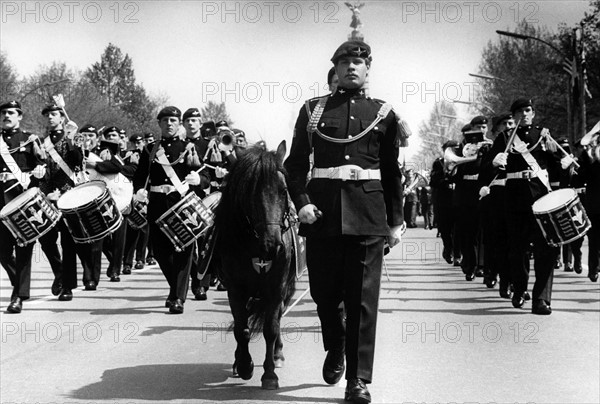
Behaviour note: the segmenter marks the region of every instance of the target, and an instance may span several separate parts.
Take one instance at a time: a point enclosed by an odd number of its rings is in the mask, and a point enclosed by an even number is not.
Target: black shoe
[[[11,299],[11,302],[8,306],[6,311],[10,313],[19,314],[22,310],[22,299],[19,297],[15,297]]]
[[[525,302],[524,298],[515,294],[514,296],[513,294],[511,301],[514,308],[522,308]]]
[[[172,301],[172,305],[169,308],[169,312],[173,314],[179,314],[183,313],[184,309],[182,300],[180,299],[174,299],[176,300]]]
[[[113,275],[111,276],[110,277],[110,282],[120,282],[121,280],[119,276],[120,275]]]
[[[57,296],[61,293],[62,288],[62,284],[60,280],[55,278],[53,282],[51,287],[51,291],[52,295]]]
[[[355,378],[348,380],[347,385],[345,392],[345,400],[358,404],[369,404],[371,401],[371,396],[368,390],[366,385],[363,380]]]
[[[581,274],[582,272],[582,267],[581,262],[575,262],[574,267],[574,272],[577,274]]]
[[[73,295],[71,289],[63,289],[61,293],[58,298],[59,301],[70,301],[73,299]]]
[[[445,261],[449,264],[452,264],[452,257],[450,253],[446,250],[445,249],[442,253],[442,256]]]
[[[475,278],[475,273],[466,273],[465,275],[465,279],[468,281],[473,281]]]
[[[85,290],[92,291],[97,289],[97,285],[95,281],[91,281],[86,284],[85,285]]]
[[[122,274],[127,275],[131,274],[132,273],[131,268],[131,266],[129,265],[124,265],[122,272]]]
[[[173,300],[168,298],[167,298],[165,302],[165,306],[166,308],[170,308],[173,304]]]
[[[453,262],[453,266],[458,267],[461,265],[461,261],[458,259],[454,259]]]
[[[146,260],[146,264],[149,265],[156,265],[156,262],[154,258],[152,257],[148,257]]]
[[[142,260],[138,260],[135,265],[135,269],[143,269],[144,267],[144,262]]]
[[[216,289],[218,291],[227,291],[227,290],[225,286],[224,284],[223,286],[223,283],[219,281],[217,286]]]
[[[484,270],[481,268],[477,268],[475,272],[475,276],[478,277],[484,277]]]
[[[573,272],[573,266],[570,264],[566,264],[564,267],[564,272]]]
[[[331,385],[338,383],[342,376],[345,370],[345,362],[344,364],[345,355],[344,350],[338,348],[336,349],[330,349],[327,353],[323,366],[322,371],[323,378],[325,382]]]
[[[561,267],[562,263],[560,259],[556,261],[555,264],[554,268],[557,269],[559,269]]]
[[[532,312],[533,314],[544,315],[548,315],[552,313],[551,307],[545,301],[541,299],[537,299],[532,306]]]
[[[529,292],[525,291],[522,296],[525,301],[527,301],[531,300],[531,296],[530,296]]]
[[[488,288],[494,288],[497,283],[497,280],[494,278],[484,278],[484,282],[483,282],[487,287]]]
[[[207,300],[207,292],[205,287],[200,287],[194,294],[196,300],[198,300],[202,301]]]
[[[597,282],[598,280],[599,275],[596,271],[596,273],[590,273],[588,274],[588,278],[593,282]]]
[[[511,299],[512,298],[512,294],[510,290],[508,288],[502,289],[504,288],[500,288],[499,293],[500,297],[507,299]]]

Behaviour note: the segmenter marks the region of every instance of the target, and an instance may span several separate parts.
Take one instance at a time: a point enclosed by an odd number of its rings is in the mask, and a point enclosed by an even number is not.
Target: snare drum
[[[10,231],[15,238],[19,246],[23,246],[36,240],[45,234],[57,224],[61,216],[60,211],[50,202],[46,198],[39,188],[31,188],[18,196],[7,204],[0,212],[0,219]]]
[[[142,228],[148,224],[146,217],[147,211],[147,205],[134,199],[132,203],[131,211],[129,215],[127,215],[127,221],[131,228],[138,230]]]
[[[113,232],[121,225],[123,218],[119,209],[110,194],[105,183],[101,181],[92,181],[87,183],[80,185],[68,191],[59,198],[57,205],[64,217],[75,242],[78,243],[91,243],[100,240]]]
[[[189,193],[184,198],[158,218],[156,222],[158,226],[172,242],[174,244],[176,251],[182,251],[202,235],[214,222],[214,214],[212,210],[216,205],[220,199],[220,193],[214,193],[210,195],[202,200],[194,193]]]
[[[584,236],[591,227],[591,223],[578,197],[577,192],[573,189],[559,189],[548,194],[537,200],[533,205],[532,210],[538,224],[548,244],[555,247],[564,245]]]

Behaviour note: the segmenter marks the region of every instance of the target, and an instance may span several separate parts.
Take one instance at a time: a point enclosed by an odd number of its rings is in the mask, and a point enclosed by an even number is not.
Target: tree
[[[421,148],[413,158],[413,162],[408,164],[416,167],[417,171],[426,171],[430,170],[435,159],[442,155],[442,144],[451,139],[459,141],[463,139],[460,130],[464,124],[456,120],[456,110],[453,104],[443,101],[434,106],[427,121],[421,122],[418,132],[418,136],[421,140]]]
[[[8,60],[8,56],[4,52],[0,52],[0,102],[4,102],[11,99],[16,98],[19,89],[19,85],[17,73],[15,68],[10,64]]]
[[[218,103],[209,100],[205,107],[201,107],[201,113],[203,121],[212,121],[216,122],[224,120],[229,124],[230,128],[233,124],[229,115],[227,112],[225,103],[223,102]]]

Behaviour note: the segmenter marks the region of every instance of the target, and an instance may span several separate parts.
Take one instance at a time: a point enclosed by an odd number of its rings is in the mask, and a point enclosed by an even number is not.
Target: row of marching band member
[[[130,274],[135,250],[137,269],[154,262],[152,247],[171,289],[166,303],[173,313],[182,312],[193,260],[192,290],[197,300],[205,300],[210,277],[206,268],[198,267],[201,262],[196,240],[206,231],[207,221],[186,225],[193,235],[189,247],[181,254],[183,265],[173,265],[172,259],[177,247],[177,233],[164,239],[165,230],[156,228],[154,220],[183,198],[188,191],[200,198],[219,188],[229,164],[234,161],[236,148],[246,146],[244,132],[233,133],[224,122],[202,124],[198,109],[190,108],[183,116],[185,131],[181,125],[181,112],[175,107],[164,108],[158,116],[162,136],[155,142],[152,134],[127,138],[125,131],[113,126],[97,129],[89,124],[79,129],[68,117],[62,100],[55,98],[55,103],[47,106],[40,112],[47,118],[47,130],[38,136],[20,129],[23,111],[19,101],[1,103],[2,133],[0,140],[0,242],[3,246],[0,253],[0,263],[7,271],[13,290],[7,312],[21,313],[23,301],[30,297],[31,268],[33,246],[38,239],[54,275],[51,291],[60,301],[70,301],[77,286],[77,256],[83,268],[83,282],[85,290],[95,290],[100,280],[102,252],[110,262],[106,273],[111,282],[120,282],[120,274]],[[179,176],[189,183],[177,190],[169,184],[180,183]],[[219,196],[216,192],[210,200],[213,205]],[[144,258],[147,243],[149,256]],[[151,220],[146,220],[146,209]]]
[[[562,246],[565,255],[565,270],[582,273],[581,246],[586,232],[589,240],[588,277],[594,283],[598,278],[600,249],[600,165],[597,146],[598,134],[591,132],[578,142],[577,158],[570,154],[567,141],[555,141],[548,129],[534,125],[535,109],[531,99],[519,98],[513,102],[508,113],[493,118],[491,131],[488,135],[488,119],[482,116],[475,117],[463,130],[463,142],[448,141],[443,145],[444,156],[433,163],[430,186],[434,189],[434,214],[443,242],[443,258],[456,266],[460,265],[467,281],[481,277],[488,288],[494,288],[499,279],[499,295],[510,300],[515,308],[522,308],[526,300],[532,300],[531,312],[535,314],[550,314],[553,277]],[[531,252],[534,259],[535,281],[531,295],[527,292],[529,277]],[[570,265],[569,252],[575,259],[575,265]]]

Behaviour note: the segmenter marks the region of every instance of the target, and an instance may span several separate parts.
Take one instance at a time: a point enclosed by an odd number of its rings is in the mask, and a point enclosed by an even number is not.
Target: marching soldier
[[[150,238],[150,232],[148,227],[144,237],[145,242],[146,258],[146,265],[156,265],[156,260],[154,259],[154,255],[153,251],[152,242]],[[145,147],[147,151],[151,150],[154,143],[156,139],[153,133],[149,132],[144,135]]]
[[[511,112],[518,125],[512,145],[507,153],[503,152],[507,145],[507,137],[498,135],[492,148],[490,158],[493,173],[497,173],[503,166],[506,172],[505,199],[505,210],[508,238],[509,263],[514,290],[512,305],[516,308],[521,308],[525,300],[524,296],[527,288],[529,276],[527,255],[530,242],[534,243],[534,266],[536,278],[533,290],[532,314],[551,315],[551,299],[554,265],[559,253],[559,248],[549,246],[535,220],[532,210],[533,202],[551,191],[548,175],[547,167],[557,160],[556,148],[547,129],[532,125],[535,112],[531,99],[519,98],[511,106]]]
[[[20,125],[23,115],[20,103],[16,101],[9,101],[0,105],[0,116],[2,120],[2,133],[0,137],[0,209],[29,187],[37,185],[37,180],[45,175],[45,168],[35,154],[33,143],[30,139],[31,134],[20,129]],[[11,301],[7,308],[8,313],[20,313],[22,309],[22,302],[30,297],[31,268],[32,254],[34,243],[30,243],[24,246],[17,245],[16,240],[4,223],[0,222],[0,263],[7,273],[13,289],[11,296]]]
[[[134,177],[134,186],[137,200],[148,200],[148,220],[153,240],[154,252],[159,265],[169,285],[170,289],[165,305],[169,309],[170,313],[177,314],[183,313],[188,288],[193,249],[193,245],[189,246],[180,252],[176,251],[172,242],[158,227],[156,220],[163,214],[175,205],[189,190],[189,185],[201,185],[200,176],[204,176],[207,183],[209,178],[203,169],[199,174],[191,169],[185,162],[186,148],[186,143],[177,137],[181,122],[181,112],[178,108],[170,106],[162,109],[157,116],[162,135],[160,141],[154,144],[150,152],[144,150],[140,159],[140,163]],[[186,182],[181,182],[184,177]]]
[[[399,148],[404,133],[390,105],[378,100],[367,98],[363,87],[370,68],[371,52],[369,45],[361,41],[349,41],[342,44],[331,57],[340,81],[335,94],[307,101],[296,122],[291,150],[285,165],[290,177],[289,188],[301,222],[300,233],[308,238],[306,248],[311,294],[316,304],[321,323],[324,347],[327,353],[323,368],[323,378],[327,384],[337,384],[344,372],[344,357],[347,362],[345,399],[357,403],[369,403],[371,398],[367,385],[372,379],[377,312],[384,244],[386,236],[391,247],[398,243],[403,220],[402,197],[402,176],[398,162]],[[311,152],[315,152],[311,181],[306,184]],[[346,314],[346,322],[340,304],[343,300]]]

